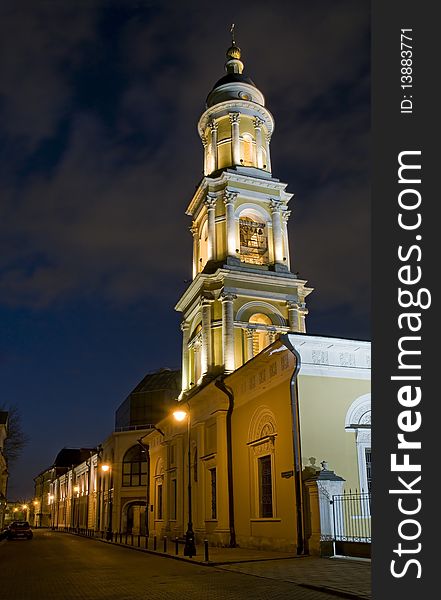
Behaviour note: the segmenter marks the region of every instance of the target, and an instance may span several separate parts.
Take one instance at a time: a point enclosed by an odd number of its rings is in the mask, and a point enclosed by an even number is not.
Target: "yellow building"
[[[181,424],[170,415],[143,439],[149,450],[150,478],[149,529],[157,535],[186,536],[186,550],[192,552],[193,538],[217,544],[318,552],[321,543],[345,531],[346,522],[336,530],[330,510],[330,496],[341,496],[345,482],[350,489],[368,491],[370,484],[370,344],[366,342],[306,335],[306,298],[312,290],[291,271],[287,226],[291,195],[271,171],[270,142],[275,120],[266,107],[263,94],[243,72],[240,49],[234,43],[227,52],[226,75],[215,84],[197,127],[204,147],[204,175],[186,211],[193,219],[193,280],[175,307],[183,316]],[[367,519],[370,515],[364,510],[354,518]]]
[[[327,543],[350,537],[352,523],[365,526],[370,521],[368,494],[370,487],[370,344],[363,341],[308,335],[306,331],[306,299],[312,289],[291,270],[287,225],[292,195],[273,174],[269,147],[275,120],[266,107],[263,94],[245,74],[240,50],[234,43],[227,51],[226,73],[211,90],[197,128],[204,148],[204,175],[186,211],[192,219],[193,247],[193,279],[175,307],[182,315],[182,385],[176,389],[171,371],[157,376],[170,378],[166,397],[149,395],[162,387],[144,381],[133,392],[146,394],[139,403],[132,393],[116,412],[122,424],[89,458],[53,482],[55,526],[124,533],[185,538],[185,554],[194,555],[194,542],[208,539],[211,544],[288,550],[295,553],[320,552]],[[345,486],[358,496],[351,499],[352,513],[348,513],[343,492]]]

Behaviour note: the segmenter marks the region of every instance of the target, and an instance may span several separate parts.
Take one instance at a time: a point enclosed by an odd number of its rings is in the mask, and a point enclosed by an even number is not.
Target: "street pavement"
[[[355,597],[354,590],[355,580],[351,582],[351,574],[364,577],[368,570],[363,563],[321,559],[299,558],[232,563],[220,566],[205,566],[199,563],[193,564],[150,553],[133,551],[129,548],[72,535],[44,530],[36,530],[32,541],[17,540],[0,542],[0,600],[170,600],[229,599],[277,600],[286,598],[296,600],[333,600],[337,597]],[[346,573],[349,595],[345,594],[344,585],[332,593],[318,591],[324,579],[320,575],[321,564],[331,565],[337,582]],[[366,598],[370,597],[362,593],[357,597]],[[312,580],[313,589],[307,587]]]

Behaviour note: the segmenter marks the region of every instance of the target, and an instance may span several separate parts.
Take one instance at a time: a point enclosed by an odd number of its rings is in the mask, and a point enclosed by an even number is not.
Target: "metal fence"
[[[350,491],[341,495],[334,495],[331,502],[333,510],[333,528],[334,540],[339,541],[358,542],[371,543],[371,493],[353,493]]]

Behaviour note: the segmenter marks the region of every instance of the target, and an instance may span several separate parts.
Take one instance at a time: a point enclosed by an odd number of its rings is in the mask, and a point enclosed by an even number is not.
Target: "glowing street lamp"
[[[108,496],[108,524],[106,536],[106,540],[112,540],[113,536],[112,529],[112,518],[113,506],[112,483],[112,478],[111,465],[107,463],[103,463],[101,466],[101,471],[105,474],[109,473]]]
[[[195,539],[195,535],[193,530],[192,515],[192,500],[191,477],[191,421],[189,405],[187,403],[187,410],[178,409],[173,412],[174,419],[181,422],[187,419],[188,447],[188,523],[187,530],[185,535],[184,556],[189,556],[190,558],[196,554]]]

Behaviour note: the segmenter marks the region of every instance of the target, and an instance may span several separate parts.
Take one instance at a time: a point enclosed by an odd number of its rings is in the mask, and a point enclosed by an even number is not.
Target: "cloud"
[[[0,133],[9,145],[4,152],[9,169],[0,182],[3,197],[2,220],[6,231],[0,257],[0,295],[7,304],[42,307],[74,297],[98,295],[110,303],[128,304],[153,295],[176,297],[176,287],[191,274],[191,242],[184,210],[202,174],[202,148],[195,129],[209,90],[222,73],[230,19],[235,21],[238,41],[243,48],[246,70],[261,87],[278,124],[272,141],[274,175],[286,180],[296,195],[290,239],[297,269],[313,281],[327,306],[349,300],[356,302],[366,294],[368,263],[366,243],[369,217],[367,198],[367,9],[345,1],[283,4],[268,17],[267,3],[237,6],[214,26],[207,18],[206,5],[196,1],[187,5],[137,2],[113,16],[112,34],[105,27],[111,10],[101,3],[37,3],[26,10],[10,9],[3,23],[0,89]]]

